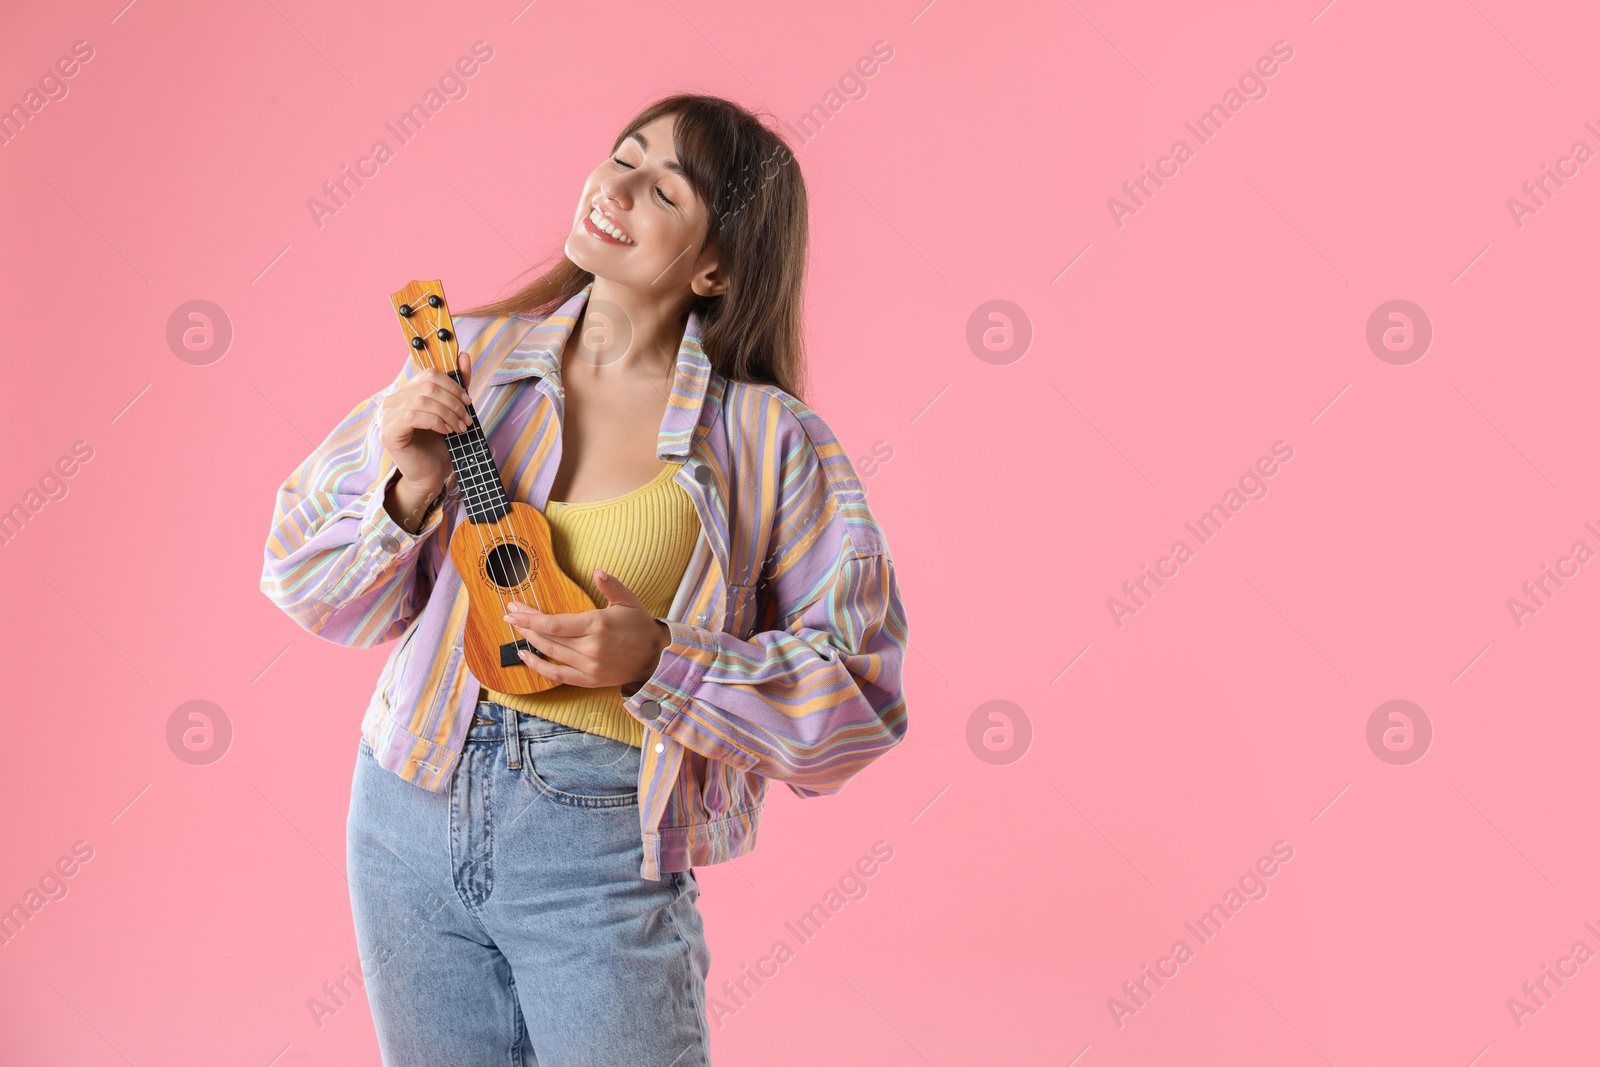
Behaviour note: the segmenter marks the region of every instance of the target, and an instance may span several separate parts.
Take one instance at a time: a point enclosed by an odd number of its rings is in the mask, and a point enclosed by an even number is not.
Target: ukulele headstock
[[[448,374],[456,370],[458,365],[458,347],[452,318],[439,280],[423,281],[414,280],[391,296],[391,302],[412,350],[413,357],[424,369],[436,369]]]

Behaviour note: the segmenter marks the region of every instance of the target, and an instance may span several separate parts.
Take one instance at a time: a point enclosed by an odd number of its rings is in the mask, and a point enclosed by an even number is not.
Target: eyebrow
[[[680,163],[674,159],[667,159],[661,164],[664,168],[688,180],[688,175]],[[637,140],[644,151],[648,152],[648,141],[640,131],[635,131],[629,136]]]

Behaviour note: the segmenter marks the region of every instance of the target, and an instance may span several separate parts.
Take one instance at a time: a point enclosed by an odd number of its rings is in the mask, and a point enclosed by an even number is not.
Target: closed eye
[[[670,206],[675,206],[674,202],[669,199],[658,185],[655,191],[658,196],[660,196],[663,201]],[[634,169],[632,166],[617,158],[613,157],[612,161],[623,167],[630,169]]]

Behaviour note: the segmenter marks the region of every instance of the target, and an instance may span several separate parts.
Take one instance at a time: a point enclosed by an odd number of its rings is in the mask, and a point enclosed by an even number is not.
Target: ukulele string
[[[483,554],[487,557],[490,553],[489,542],[486,538],[481,524],[472,522],[469,517],[468,525],[472,527],[479,541]],[[495,592],[502,609],[502,616],[509,613],[509,607],[498,582],[493,582]],[[456,450],[449,438],[459,438],[471,432],[470,428],[461,434],[445,434],[447,445],[454,463]],[[509,623],[504,622],[503,616],[498,625],[504,626],[511,633],[513,642],[521,639],[521,635],[516,633]],[[421,336],[409,318],[402,316],[402,321],[415,337]],[[458,471],[459,481],[466,482],[470,476],[470,470],[466,472]],[[435,336],[441,327],[440,321],[436,318],[433,324]],[[499,530],[498,519],[494,525]],[[465,457],[465,445],[463,441],[463,449]],[[441,346],[441,358],[444,353]],[[465,485],[462,493],[465,495]],[[422,306],[427,306],[425,301]]]
[[[516,585],[508,587],[515,592],[521,592],[526,585],[528,599],[532,601],[533,607],[543,614],[544,610],[535,585],[533,576],[531,572],[527,578],[519,579]],[[508,540],[515,544],[514,534],[506,527],[501,524],[506,516],[500,516],[491,524],[493,528],[503,541]],[[487,471],[494,471],[491,453],[489,462],[483,465],[483,469]],[[434,324],[436,336],[441,324],[440,320],[436,317]],[[478,438],[467,442],[474,446],[478,445]],[[486,437],[480,436],[486,449],[487,446]],[[501,596],[502,607],[506,607],[505,597]],[[502,587],[496,582],[497,594]],[[471,434],[471,426],[470,428],[464,434]],[[481,530],[479,534],[482,543],[482,535]],[[459,359],[457,369],[459,372]],[[498,479],[498,471],[495,475]]]
[[[502,524],[505,516],[499,516],[491,524],[471,523],[485,557],[490,553],[489,543],[482,529],[483,525],[491,525],[502,543],[516,544],[516,539],[512,531]],[[486,449],[487,443],[481,434],[477,437],[471,436],[472,430],[470,425],[468,430],[452,436],[458,439],[462,445],[464,455],[476,459],[480,448]],[[508,587],[514,592],[521,592],[526,586],[526,598],[531,601],[535,609],[543,613],[544,609],[531,573],[527,578],[519,578],[516,585]],[[509,614],[510,609],[503,591],[505,587],[495,580],[494,585],[497,599],[502,609],[502,615]],[[482,464],[473,464],[471,468],[477,473],[492,474],[498,483],[498,473],[492,464],[492,454],[489,462]],[[527,640],[502,618],[501,623],[510,632],[512,643]],[[443,327],[441,315],[436,314],[432,324],[436,338]],[[469,410],[474,423],[481,426]],[[459,372],[459,358],[455,369]]]

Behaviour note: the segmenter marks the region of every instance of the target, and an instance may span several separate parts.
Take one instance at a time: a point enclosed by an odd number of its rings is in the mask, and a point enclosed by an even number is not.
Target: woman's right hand
[[[380,440],[408,484],[425,499],[430,499],[443,489],[452,471],[452,463],[443,434],[465,431],[470,424],[467,408],[470,398],[466,390],[441,370],[426,368],[382,399]],[[458,370],[464,382],[470,383],[471,356],[462,350],[458,357]]]

